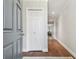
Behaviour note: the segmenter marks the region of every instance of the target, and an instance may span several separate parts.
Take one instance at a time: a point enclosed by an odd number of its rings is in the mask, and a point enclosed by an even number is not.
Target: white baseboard
[[[56,40],[66,49],[67,49],[67,51],[71,53],[75,58],[76,56],[76,54],[70,49],[62,42],[60,40]]]
[[[27,52],[27,50],[25,49],[23,49],[22,52]]]
[[[48,49],[44,49],[41,51],[45,52],[48,52]]]
[[[55,39],[57,39],[55,35],[53,35],[51,36]]]
[[[23,59],[74,59],[71,57],[44,57],[46,56],[42,57],[28,57],[24,56]]]
[[[21,52],[29,52],[29,50],[24,50]]]
[[[41,51],[45,52],[48,52],[48,49],[44,49]],[[21,52],[28,52],[32,50],[30,50],[24,50]],[[39,51],[38,49],[37,51]],[[35,49],[35,51],[36,51],[36,50]]]

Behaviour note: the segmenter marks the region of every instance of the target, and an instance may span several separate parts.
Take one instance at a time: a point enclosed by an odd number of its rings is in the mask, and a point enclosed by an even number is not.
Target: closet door
[[[43,47],[43,40],[44,38],[43,39],[44,35],[43,36],[44,31],[43,33],[44,29],[43,31],[44,25],[44,10],[42,9],[27,9],[27,38],[28,36],[27,41],[27,50],[32,51],[42,51]]]

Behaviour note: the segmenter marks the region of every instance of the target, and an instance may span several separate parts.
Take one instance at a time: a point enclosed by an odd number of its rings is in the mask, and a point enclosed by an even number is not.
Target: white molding
[[[63,47],[75,57],[76,57],[76,54],[69,48],[62,42],[59,40],[57,40]]]
[[[22,52],[29,52],[27,50],[23,49]]]
[[[53,35],[51,36],[55,39],[57,39],[55,35]]]
[[[44,49],[41,51],[45,52],[48,52],[48,49]]]
[[[31,50],[29,49],[26,47],[26,48],[21,51],[24,52],[29,52]]]
[[[34,57],[36,56],[32,57],[28,57],[24,56],[23,59],[74,59],[71,57],[55,57],[49,56],[51,57],[44,57],[46,56],[42,57]]]
[[[42,49],[43,52],[48,52],[48,49]],[[32,50],[30,50],[22,50],[22,52],[28,52]],[[36,50],[35,49],[35,51],[36,51]],[[37,49],[37,51],[38,51],[38,50]]]

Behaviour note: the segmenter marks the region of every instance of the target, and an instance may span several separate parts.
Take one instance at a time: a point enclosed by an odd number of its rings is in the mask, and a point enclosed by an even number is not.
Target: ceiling
[[[64,7],[67,5],[67,1],[69,0],[48,0],[48,5],[49,15],[52,15],[52,12],[54,12],[54,14],[58,15],[62,10],[63,12]]]
[[[53,15],[58,15],[62,12],[60,11],[63,11],[64,8],[67,4],[69,0],[24,0],[25,1],[39,1],[37,2],[42,1],[46,1],[47,2],[48,1],[48,10],[49,16],[52,16],[52,12],[55,14]]]

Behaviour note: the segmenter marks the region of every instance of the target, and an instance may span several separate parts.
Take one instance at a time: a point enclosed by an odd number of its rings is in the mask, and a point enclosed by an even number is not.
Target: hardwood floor
[[[37,51],[37,52],[32,51],[30,52],[23,52],[22,55],[25,56],[48,56],[61,57],[73,57],[75,59],[63,46],[56,40],[54,39],[50,40],[48,40],[48,52]]]

